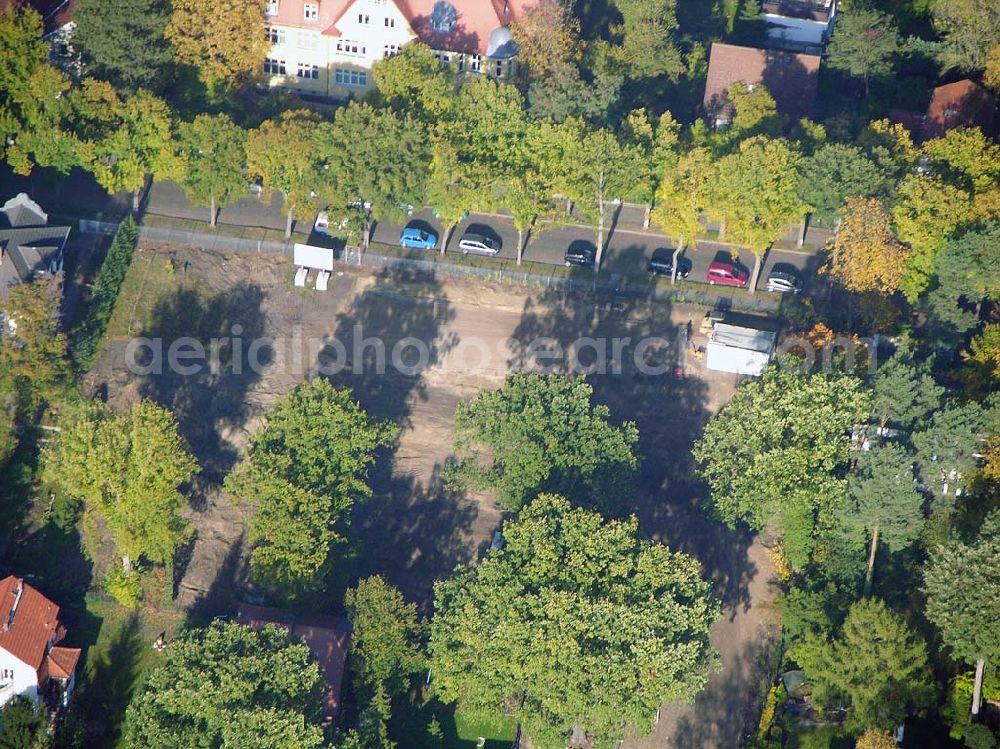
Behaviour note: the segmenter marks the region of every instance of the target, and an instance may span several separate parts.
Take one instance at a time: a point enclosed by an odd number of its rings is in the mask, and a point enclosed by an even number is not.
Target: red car
[[[744,270],[733,264],[719,261],[711,262],[707,271],[706,278],[707,282],[712,285],[717,284],[742,287],[747,285],[749,278],[749,274]]]

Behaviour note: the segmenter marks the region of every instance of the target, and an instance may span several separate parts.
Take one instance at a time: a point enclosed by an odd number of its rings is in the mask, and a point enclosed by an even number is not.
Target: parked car
[[[596,261],[597,249],[592,243],[586,240],[576,240],[571,242],[565,253],[565,265],[568,267],[574,266],[585,267],[590,267],[594,265]]]
[[[716,284],[743,287],[747,285],[749,278],[748,272],[735,264],[721,261],[715,261],[709,264],[706,277],[707,282],[712,285]]]
[[[797,294],[802,290],[802,285],[797,275],[792,272],[785,270],[776,268],[771,271],[767,277],[766,286],[767,291]]]
[[[419,249],[435,249],[438,238],[436,234],[414,227],[408,227],[403,229],[399,241],[400,246]]]
[[[467,231],[462,237],[459,242],[459,248],[466,254],[471,253],[487,255],[497,255],[500,251],[502,247],[502,242],[500,239],[480,233],[471,231]]]
[[[663,247],[655,250],[647,266],[647,271],[654,276],[663,276],[670,277],[673,272],[673,249]],[[692,270],[693,264],[691,260],[681,255],[678,259],[677,277],[686,279]]]

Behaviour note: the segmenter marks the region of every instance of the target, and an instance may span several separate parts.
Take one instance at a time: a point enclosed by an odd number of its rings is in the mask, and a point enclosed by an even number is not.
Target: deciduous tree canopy
[[[491,552],[477,568],[458,567],[453,577],[435,585],[435,615],[432,625],[431,646],[435,689],[443,699],[493,711],[510,709],[539,749],[562,749],[575,723],[604,743],[616,741],[630,723],[643,735],[649,731],[658,706],[665,701],[691,701],[705,684],[713,658],[708,643],[708,629],[720,612],[695,559],[637,538],[637,521],[604,521],[598,514],[572,508],[566,499],[543,494],[504,527],[505,547]]]

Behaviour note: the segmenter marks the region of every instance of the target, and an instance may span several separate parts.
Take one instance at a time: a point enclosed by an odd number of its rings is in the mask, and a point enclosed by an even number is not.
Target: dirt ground
[[[434,580],[480,558],[503,517],[488,497],[457,494],[442,487],[441,473],[452,444],[451,425],[456,405],[483,387],[499,387],[510,368],[549,365],[562,372],[575,357],[545,358],[557,345],[588,365],[605,359],[594,354],[602,339],[611,354],[617,338],[622,352],[620,372],[610,364],[588,376],[597,400],[608,405],[615,420],[634,420],[639,427],[641,464],[636,491],[637,514],[645,534],[699,557],[726,610],[711,634],[723,664],[695,706],[664,706],[654,736],[625,743],[629,747],[732,748],[752,731],[761,663],[766,662],[770,614],[770,567],[765,549],[749,535],[732,531],[708,519],[699,506],[704,489],[693,476],[690,448],[707,418],[732,397],[736,377],[708,372],[683,343],[688,328],[699,343],[698,322],[704,311],[635,302],[608,303],[588,296],[362,269],[334,275],[328,292],[292,288],[290,264],[268,256],[214,253],[196,249],[159,247],[139,250],[110,329],[115,334],[85,382],[89,392],[122,406],[143,395],[171,407],[203,468],[190,516],[197,535],[186,553],[178,590],[178,604],[215,613],[233,606],[244,577],[246,512],[231,505],[218,486],[275,400],[304,378],[321,374],[349,387],[369,413],[394,420],[403,428],[397,445],[380,457],[371,477],[375,496],[354,514],[360,554],[350,575],[380,573],[426,607]],[[211,339],[236,339],[220,342],[219,366],[185,375],[129,371],[130,339],[163,339],[163,351],[180,336],[194,336],[209,349]],[[269,335],[274,345],[252,344]],[[384,373],[378,343],[384,344]]]

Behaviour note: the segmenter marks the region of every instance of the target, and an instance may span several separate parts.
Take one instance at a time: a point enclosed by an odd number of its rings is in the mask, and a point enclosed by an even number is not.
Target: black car
[[[565,266],[591,267],[595,264],[597,252],[595,245],[589,241],[583,240],[575,240],[568,247],[565,254]]]
[[[671,277],[673,270],[673,250],[669,248],[657,248],[654,252],[647,266],[647,270],[651,275]],[[691,260],[681,255],[678,259],[677,277],[682,278],[687,278],[692,270],[693,264]]]

